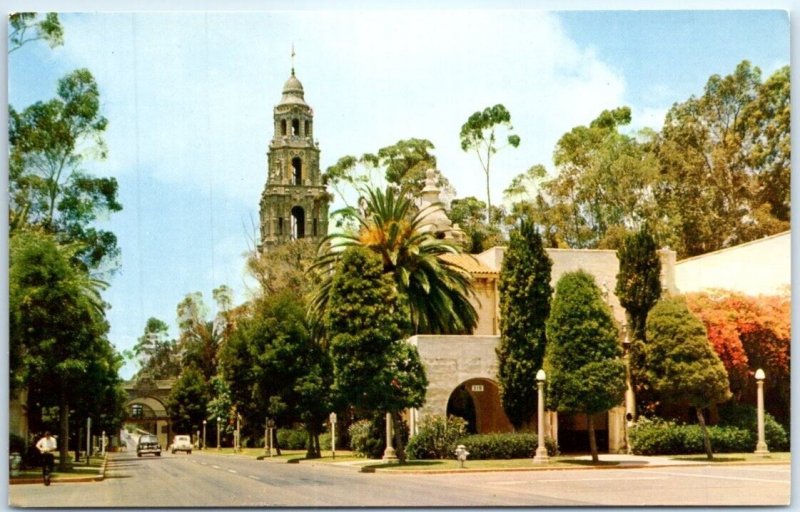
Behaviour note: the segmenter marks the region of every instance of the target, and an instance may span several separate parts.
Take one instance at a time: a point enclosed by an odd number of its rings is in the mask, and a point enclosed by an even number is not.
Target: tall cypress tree
[[[639,232],[627,234],[622,246],[618,251],[619,267],[615,292],[627,313],[630,329],[636,339],[645,341],[645,327],[648,313],[660,298],[662,289],[660,279],[661,265],[655,241],[647,228],[643,227]]]
[[[602,298],[600,290],[591,275],[583,270],[564,274],[558,281],[550,315],[546,324],[548,342],[545,358],[548,404],[558,412],[583,413],[587,415],[590,446],[593,462],[599,461],[594,430],[593,415],[608,410],[622,402],[625,389],[625,372],[617,328],[610,308]]]
[[[501,341],[497,350],[498,364],[498,379],[500,383],[502,404],[507,416],[516,429],[521,427],[532,418],[537,409],[536,373],[542,366],[546,343],[545,322],[550,312],[550,299],[553,291],[550,284],[552,262],[543,247],[541,236],[529,220],[523,219],[510,235],[510,242],[504,258],[499,278],[500,319]]]
[[[629,358],[631,383],[640,409],[653,407],[654,398],[647,380],[645,365],[646,323],[649,312],[660,298],[662,291],[660,279],[661,265],[655,240],[645,225],[640,231],[626,235],[622,247],[618,250],[619,268],[615,292],[627,314],[631,345]]]

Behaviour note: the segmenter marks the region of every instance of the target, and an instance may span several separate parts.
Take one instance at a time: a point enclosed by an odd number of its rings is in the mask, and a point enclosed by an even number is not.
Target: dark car
[[[144,454],[149,453],[154,454],[157,456],[161,456],[161,447],[156,436],[150,434],[140,435],[137,445],[137,456],[141,457],[143,453]]]

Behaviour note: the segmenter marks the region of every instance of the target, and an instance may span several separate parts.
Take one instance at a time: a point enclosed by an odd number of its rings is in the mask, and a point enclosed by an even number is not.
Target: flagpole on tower
[[[294,64],[295,58],[295,50],[293,42],[292,44],[291,56],[292,64],[292,76],[296,75],[295,74]]]

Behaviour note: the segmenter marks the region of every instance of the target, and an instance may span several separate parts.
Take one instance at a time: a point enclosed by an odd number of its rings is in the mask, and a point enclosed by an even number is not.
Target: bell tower
[[[305,101],[303,87],[292,66],[291,75],[284,85],[280,102],[273,108],[274,132],[269,145],[267,167],[267,181],[260,200],[260,250],[266,251],[278,244],[294,239],[309,238],[317,242],[328,234],[328,194],[323,184],[319,164],[320,149],[313,139],[313,110]]]

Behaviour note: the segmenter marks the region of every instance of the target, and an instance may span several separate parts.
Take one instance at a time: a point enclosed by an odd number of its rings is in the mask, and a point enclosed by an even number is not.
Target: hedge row
[[[469,459],[481,460],[486,459],[512,459],[533,457],[538,446],[538,436],[533,433],[493,433],[472,435],[459,439],[456,444],[463,444],[470,454]],[[550,457],[558,454],[558,446],[552,438],[545,437],[545,446]]]
[[[668,455],[700,453],[704,452],[703,434],[700,425],[684,425],[660,419],[640,418],[635,426],[629,432],[629,439],[633,453],[641,455]],[[748,452],[755,450],[757,435],[755,428],[750,429],[737,426],[707,426],[712,448],[715,453],[725,453]],[[771,451],[783,451],[787,449],[788,441],[784,429],[773,419],[765,425],[766,442]]]
[[[277,431],[278,441],[282,449],[297,450],[302,450],[307,449],[308,435],[306,429],[296,428],[291,429],[287,428],[282,428]],[[320,434],[320,446],[321,450],[331,450],[331,437],[329,432]]]
[[[421,423],[417,434],[409,440],[406,452],[411,459],[436,459],[455,458],[455,448],[462,443],[470,454],[468,459],[505,459],[533,457],[538,444],[537,435],[532,433],[499,433],[475,435],[466,435],[466,422],[461,418],[452,416],[446,417],[435,415],[424,418]],[[546,438],[546,445],[549,455],[554,457],[558,452],[557,445],[552,439]]]

